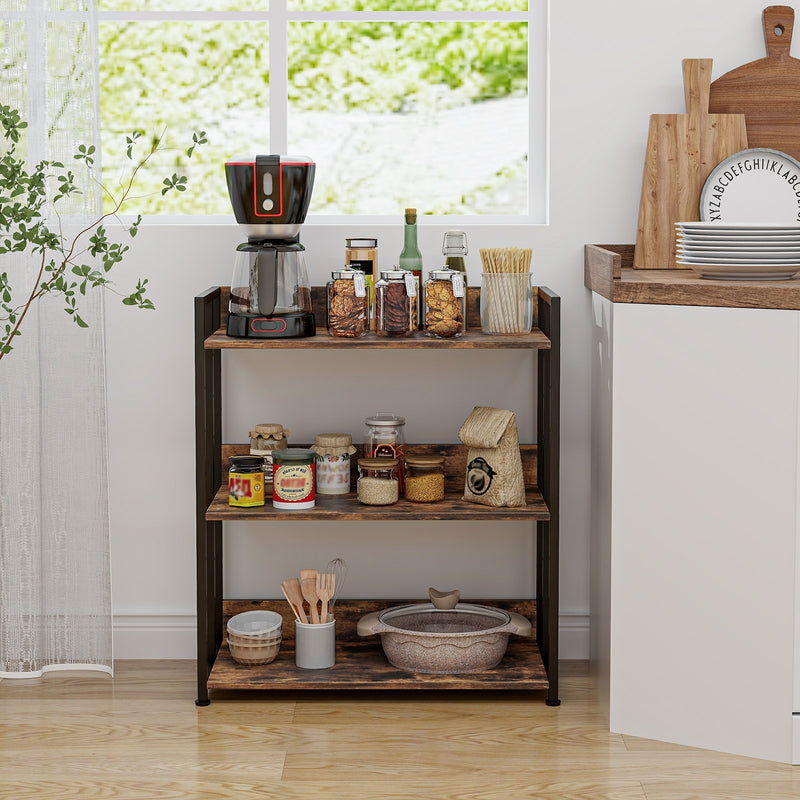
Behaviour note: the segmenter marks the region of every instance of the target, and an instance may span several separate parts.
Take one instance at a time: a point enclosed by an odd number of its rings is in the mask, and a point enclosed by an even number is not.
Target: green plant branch
[[[0,161],[0,188],[9,194],[0,196],[0,239],[0,253],[41,253],[38,274],[24,302],[13,305],[12,287],[6,272],[0,272],[0,309],[7,315],[0,318],[6,329],[0,336],[0,361],[13,350],[12,343],[34,303],[46,294],[61,294],[65,302],[65,311],[81,327],[89,327],[79,314],[78,295],[86,295],[87,289],[102,288],[123,297],[123,304],[153,310],[154,304],[145,296],[148,279],[140,279],[132,292],[126,295],[114,288],[107,275],[123,258],[130,247],[108,240],[103,223],[114,217],[125,227],[118,215],[124,206],[136,199],[131,193],[137,175],[143,170],[156,152],[163,150],[165,131],[150,140],[149,147],[141,158],[133,159],[133,149],[142,132],[135,132],[127,137],[127,155],[133,165],[119,195],[115,196],[100,182],[93,178],[112,202],[113,208],[102,213],[68,240],[64,234],[62,217],[55,205],[58,201],[78,192],[72,172],[57,161],[40,161],[30,173],[25,170],[24,162],[16,157],[16,147],[22,131],[27,125],[16,110],[0,104],[0,123],[5,140],[10,143]],[[174,190],[185,191],[188,178],[173,173],[162,181],[161,195]],[[90,174],[94,159],[95,146],[79,145],[73,159],[84,162]],[[186,154],[190,159],[196,147],[208,142],[204,132],[195,132]],[[49,228],[44,217],[49,206],[57,222],[57,234]],[[136,235],[142,218],[139,214],[136,221],[125,228],[131,237]],[[87,254],[95,261],[102,261],[97,265],[80,263]],[[85,237],[91,234],[88,245],[84,246]],[[67,172],[59,174],[57,168]]]

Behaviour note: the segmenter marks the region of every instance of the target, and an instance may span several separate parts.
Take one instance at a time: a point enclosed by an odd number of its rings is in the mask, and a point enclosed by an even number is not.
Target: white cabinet
[[[798,431],[800,368],[800,310],[704,307],[614,302],[594,292],[592,479],[592,658],[608,698],[611,731],[798,764],[800,722],[800,674],[798,520]]]

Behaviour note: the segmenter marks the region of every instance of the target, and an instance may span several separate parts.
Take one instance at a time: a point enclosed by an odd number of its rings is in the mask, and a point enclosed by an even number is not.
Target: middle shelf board
[[[539,489],[534,488],[526,489],[526,506],[497,508],[464,501],[461,493],[448,492],[443,501],[432,503],[414,503],[401,499],[396,504],[385,506],[372,506],[360,504],[354,491],[347,495],[317,495],[315,507],[310,509],[286,511],[273,508],[269,499],[263,507],[243,508],[229,506],[229,488],[225,485],[220,487],[205,516],[207,521],[288,520],[368,520],[521,520],[548,521],[551,516]]]

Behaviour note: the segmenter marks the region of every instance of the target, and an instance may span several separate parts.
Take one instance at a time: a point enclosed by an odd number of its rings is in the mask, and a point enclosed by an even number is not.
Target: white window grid
[[[268,21],[270,29],[269,66],[270,70],[269,107],[279,113],[269,113],[270,148],[275,154],[288,152],[288,65],[287,36],[289,21],[383,21],[406,22],[422,21],[509,22],[520,21],[528,23],[528,102],[529,106],[528,205],[527,213],[513,216],[467,215],[432,216],[430,221],[457,221],[461,224],[547,224],[549,213],[549,88],[550,0],[528,0],[528,11],[400,11],[396,12],[360,11],[293,11],[288,9],[286,0],[269,0],[269,11],[97,11],[98,21]],[[353,221],[354,216],[309,215],[306,221],[339,224]],[[386,223],[394,221],[393,217],[360,215],[355,218],[364,223]],[[74,16],[69,11],[51,12],[53,18]],[[171,221],[162,217],[163,222]]]

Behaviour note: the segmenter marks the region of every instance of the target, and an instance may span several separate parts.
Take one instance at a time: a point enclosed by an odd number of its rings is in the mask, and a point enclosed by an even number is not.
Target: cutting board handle
[[[794,8],[787,6],[770,6],[765,8],[762,15],[764,28],[765,42],[769,58],[788,58],[790,54],[794,17]]]
[[[712,68],[713,59],[683,59],[682,62],[686,108],[689,115],[708,115]]]

